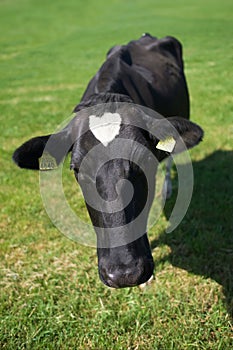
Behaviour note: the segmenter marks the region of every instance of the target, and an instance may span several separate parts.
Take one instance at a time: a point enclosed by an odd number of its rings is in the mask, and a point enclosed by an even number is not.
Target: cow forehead
[[[91,174],[95,169],[99,169],[101,165],[110,161],[116,162],[120,166],[124,167],[128,165],[124,160],[137,164],[143,162],[147,157],[150,148],[147,137],[143,130],[140,126],[132,125],[122,111],[113,111],[115,112],[104,111],[101,113],[95,113],[91,112],[94,114],[89,114],[82,126],[83,128],[81,135],[79,135],[74,144],[71,161],[71,168],[75,168],[80,170],[81,165],[85,164],[87,172]]]
[[[127,103],[106,103],[93,106],[77,113],[71,124],[73,147],[72,152],[71,167],[78,169],[83,161],[86,157],[94,159],[94,164],[99,165],[105,156],[112,159],[120,158],[133,160],[134,159],[143,160],[149,151],[155,152],[156,145],[151,135],[151,131],[156,134],[161,127],[156,127],[151,128],[151,122],[156,122],[161,118],[154,113],[151,115],[140,106]]]

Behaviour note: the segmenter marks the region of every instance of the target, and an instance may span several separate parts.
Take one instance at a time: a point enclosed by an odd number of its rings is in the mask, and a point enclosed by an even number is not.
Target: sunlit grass
[[[232,2],[227,0],[221,1],[141,1],[83,2],[70,0],[53,2],[24,0],[19,2],[3,0],[0,5],[1,46],[0,61],[0,88],[1,156],[0,160],[1,258],[1,319],[0,348],[7,349],[158,349],[164,350],[173,349],[231,349],[233,345],[232,315],[233,311],[233,282],[232,165],[233,107],[232,90]],[[124,43],[140,36],[144,31],[159,37],[169,35],[177,36],[183,43],[186,73],[191,97],[191,118],[202,126],[205,131],[204,141],[191,151],[195,180],[194,192],[190,207],[180,226],[169,235],[164,232],[170,212],[174,204],[177,184],[176,172],[173,168],[174,194],[157,224],[149,233],[155,265],[155,281],[144,292],[137,288],[117,290],[108,289],[99,281],[95,249],[81,245],[64,237],[52,224],[46,213],[40,195],[38,172],[19,169],[11,162],[11,156],[15,148],[31,137],[53,132],[70,114],[82,95],[89,80],[101,65],[107,51],[112,45]],[[64,190],[72,207],[84,221],[89,220],[80,191],[77,187],[67,159],[63,173]]]

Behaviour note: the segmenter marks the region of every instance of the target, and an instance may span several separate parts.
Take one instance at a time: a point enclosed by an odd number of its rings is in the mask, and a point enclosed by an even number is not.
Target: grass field
[[[233,227],[232,216],[233,202],[232,183],[233,161],[233,79],[232,72],[233,40],[233,4],[231,0],[145,1],[133,0],[94,1],[69,0],[65,1],[0,0],[0,49],[0,118],[1,126],[0,143],[1,147],[0,170],[0,211],[1,317],[0,348],[12,350],[51,349],[153,349],[165,350],[178,349],[229,350],[233,348]],[[64,237],[51,223],[43,207],[39,191],[38,173],[19,169],[11,162],[11,156],[15,148],[31,137],[52,132],[70,113],[79,100],[88,82],[105,58],[105,54],[112,45],[125,43],[140,36],[144,31],[160,37],[170,35],[176,36],[183,43],[186,73],[191,97],[191,118],[202,126],[205,131],[205,139],[199,146],[191,151],[195,180],[194,194],[187,214],[178,228],[169,235],[163,232],[175,199],[175,194],[166,206],[164,214],[156,227],[149,232],[155,264],[155,281],[144,292],[137,288],[114,290],[106,288],[98,279],[96,249],[82,246]],[[67,183],[74,184],[72,174],[67,169]],[[82,201],[78,201],[76,205],[86,216]],[[173,170],[175,188],[177,179]]]

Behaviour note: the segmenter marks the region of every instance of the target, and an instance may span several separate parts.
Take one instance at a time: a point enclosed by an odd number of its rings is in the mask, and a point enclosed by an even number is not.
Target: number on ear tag
[[[48,170],[52,170],[58,167],[57,163],[55,158],[51,156],[48,152],[44,152],[40,159],[39,160],[39,169],[42,171]]]
[[[169,137],[164,140],[160,140],[156,147],[158,149],[171,153],[173,150],[175,146],[176,142],[174,138],[173,137]]]

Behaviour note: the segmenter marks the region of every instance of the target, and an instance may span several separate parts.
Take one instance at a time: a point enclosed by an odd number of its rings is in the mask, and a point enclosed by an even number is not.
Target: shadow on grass
[[[174,232],[161,234],[159,238],[151,242],[152,249],[161,244],[167,244],[171,249],[171,253],[164,259],[175,266],[186,270],[195,274],[210,278],[222,285],[229,314],[233,317],[233,187],[232,183],[233,163],[233,151],[216,151],[205,159],[199,162],[193,162],[194,177],[195,181],[193,195],[191,203],[187,213],[181,224]],[[165,217],[169,218],[176,199],[176,192],[166,204],[165,209]],[[177,177],[174,180],[174,188],[177,184]]]

